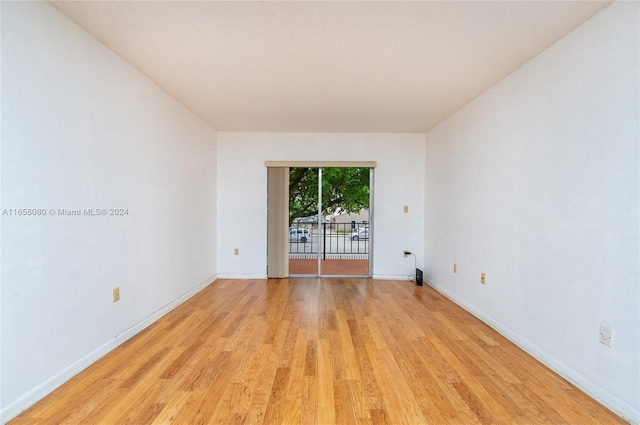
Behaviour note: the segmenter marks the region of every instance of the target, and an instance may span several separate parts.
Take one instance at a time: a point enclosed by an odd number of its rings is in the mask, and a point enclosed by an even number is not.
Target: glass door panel
[[[318,275],[319,241],[318,210],[319,178],[320,168],[313,168],[291,167],[289,177],[289,275]]]
[[[322,209],[324,216],[321,231],[321,276],[370,276],[370,242],[372,234],[370,211],[370,185],[371,175],[370,168],[340,167],[322,169]]]

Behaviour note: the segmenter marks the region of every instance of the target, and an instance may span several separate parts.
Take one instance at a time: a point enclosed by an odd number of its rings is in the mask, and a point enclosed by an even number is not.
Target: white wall
[[[425,267],[430,282],[623,416],[640,422],[639,209],[639,61],[638,2],[616,2],[521,68],[427,134],[426,161]],[[613,348],[598,343],[599,326],[604,321],[613,328]],[[485,287],[479,281],[481,272],[488,273]],[[451,272],[454,261],[458,263],[458,274]]]
[[[403,258],[402,250],[416,251],[420,262],[423,252],[424,134],[293,133],[260,133],[218,132],[218,260],[220,277],[266,277],[267,191],[267,171],[264,164],[265,160],[282,161],[376,161],[374,199],[374,278],[397,278],[410,274],[415,266],[411,258]],[[240,256],[233,256],[233,250],[240,247]],[[409,214],[403,213],[403,205],[409,205]]]
[[[2,2],[2,208],[129,208],[128,217],[28,217],[2,216],[2,418],[4,422],[34,401],[212,279],[216,272],[216,132],[48,3],[44,2]],[[111,288],[119,285],[122,300],[111,303]]]

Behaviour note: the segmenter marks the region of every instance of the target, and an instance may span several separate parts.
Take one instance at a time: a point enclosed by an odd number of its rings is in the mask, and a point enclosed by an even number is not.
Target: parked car
[[[296,220],[297,225],[298,224],[310,224],[316,227],[318,223],[317,216],[310,216],[308,217],[303,217]],[[321,222],[326,224],[330,224],[329,220],[323,218]]]
[[[306,243],[308,239],[309,241],[311,237],[311,235],[309,229],[301,228],[293,228],[289,230],[289,241],[292,242],[299,242]]]
[[[368,240],[369,238],[369,228],[362,228],[357,231],[351,233],[350,239],[353,241],[364,240]]]
[[[317,220],[315,216],[311,216],[307,217],[302,217],[298,219],[297,220],[298,223],[302,224],[307,223],[305,224],[309,224],[317,222]]]

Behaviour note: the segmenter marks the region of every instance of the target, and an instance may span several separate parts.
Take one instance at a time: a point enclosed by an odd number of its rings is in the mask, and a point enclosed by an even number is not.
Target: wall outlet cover
[[[607,324],[603,323],[601,323],[599,333],[599,342],[609,347],[611,347],[612,341],[612,333],[611,329]]]

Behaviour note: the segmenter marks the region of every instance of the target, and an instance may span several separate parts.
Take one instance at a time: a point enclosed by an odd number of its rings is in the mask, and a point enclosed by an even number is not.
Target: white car
[[[309,229],[301,228],[293,228],[289,230],[289,241],[292,242],[300,242],[305,243],[312,238]]]
[[[353,241],[364,240],[368,240],[369,238],[369,229],[367,228],[362,228],[355,232],[352,232],[350,238]]]

